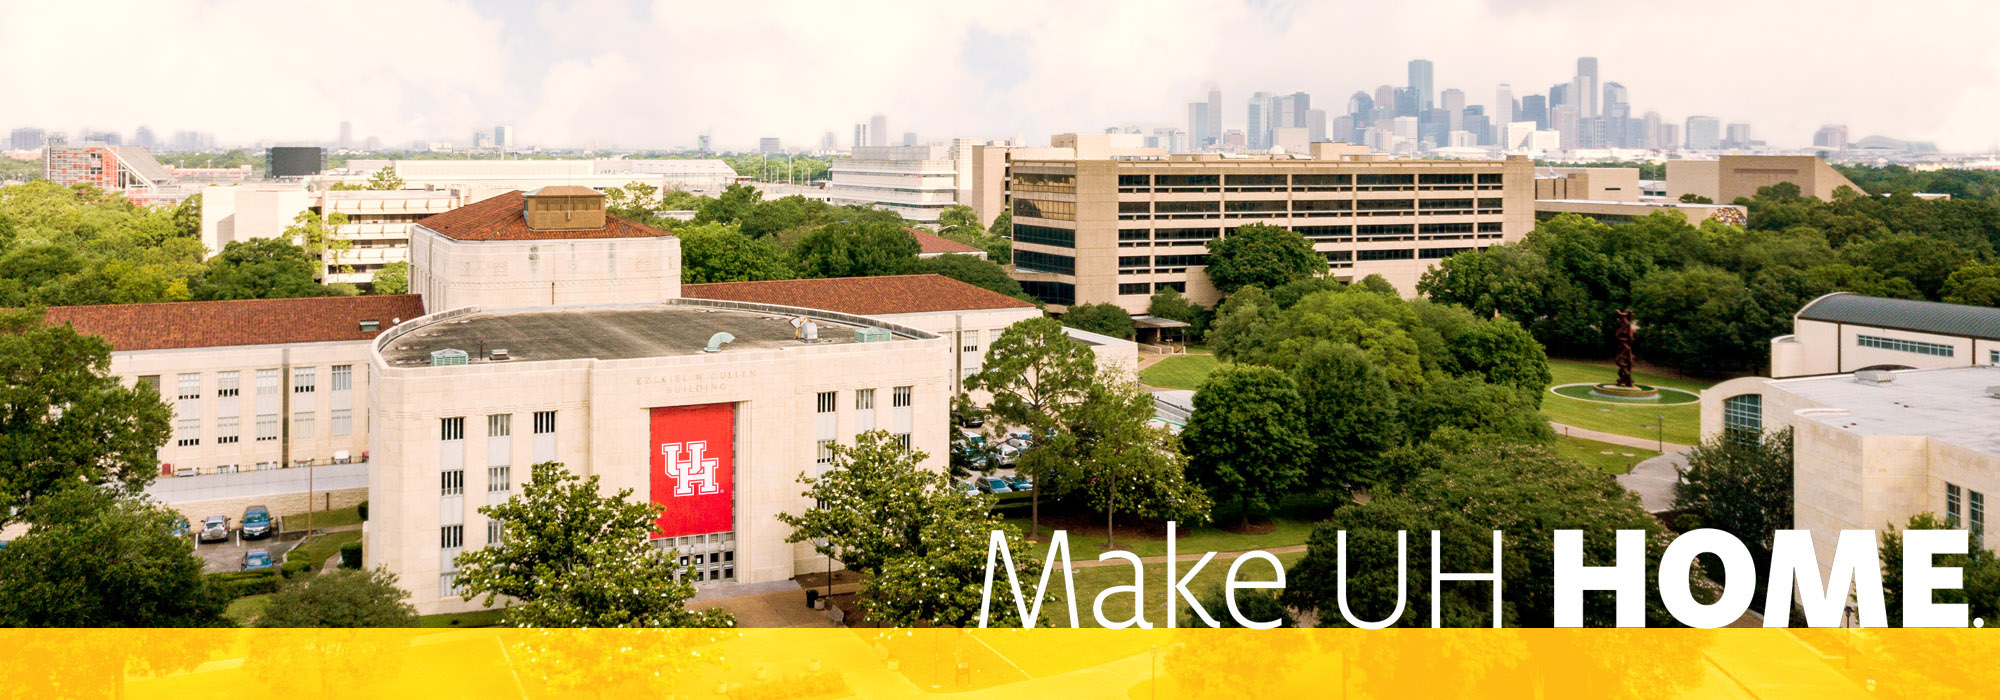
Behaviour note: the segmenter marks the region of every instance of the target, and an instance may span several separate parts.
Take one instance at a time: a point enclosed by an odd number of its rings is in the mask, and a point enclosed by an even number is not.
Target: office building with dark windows
[[[1134,312],[1144,312],[1152,293],[1171,286],[1201,304],[1214,304],[1221,296],[1205,275],[1207,242],[1246,224],[1267,224],[1299,231],[1326,257],[1329,276],[1350,281],[1378,274],[1409,295],[1424,271],[1451,254],[1521,239],[1534,225],[1534,166],[1524,157],[1484,161],[1400,161],[1345,143],[1314,143],[1310,153],[1240,156],[1210,154],[1133,157],[1011,158],[1007,164],[1006,197],[1012,211],[1014,276],[1029,293],[1058,309],[1074,304],[1112,302]]]

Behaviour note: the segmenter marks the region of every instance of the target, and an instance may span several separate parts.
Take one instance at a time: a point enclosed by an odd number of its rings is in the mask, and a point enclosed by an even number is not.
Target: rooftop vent
[[[431,367],[444,366],[467,365],[469,361],[468,355],[465,351],[456,349],[444,349],[431,352]]]
[[[529,228],[536,231],[591,230],[606,228],[606,219],[603,194],[586,187],[576,186],[546,186],[525,194],[523,215]]]
[[[360,331],[369,333],[378,332],[380,325],[379,321],[373,320],[364,320],[359,323]]]
[[[716,353],[721,351],[724,344],[733,342],[735,338],[732,334],[725,332],[718,332],[712,336],[702,351],[712,353]]]
[[[855,334],[855,342],[859,343],[880,342],[886,342],[891,340],[891,333],[885,329],[873,327],[856,329]]]
[[[510,359],[509,351],[505,348],[495,348],[490,351],[489,355],[489,359],[493,361],[505,361]]]
[[[1854,373],[1857,381],[1865,384],[1884,385],[1888,384],[1894,381],[1894,375],[1892,372],[1883,370],[1865,370]]]

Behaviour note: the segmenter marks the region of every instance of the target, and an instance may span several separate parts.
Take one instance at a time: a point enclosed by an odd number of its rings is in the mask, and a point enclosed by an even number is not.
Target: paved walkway
[[[1671,510],[1674,500],[1674,488],[1678,480],[1678,470],[1686,464],[1686,451],[1665,454],[1645,460],[1636,465],[1631,472],[1615,477],[1621,485],[1639,495],[1645,509],[1651,514]]]
[[[1692,447],[1673,443],[1663,443],[1654,439],[1638,438],[1582,428],[1554,422],[1550,422],[1550,426],[1560,435],[1642,449],[1660,451],[1668,453],[1689,451]]]

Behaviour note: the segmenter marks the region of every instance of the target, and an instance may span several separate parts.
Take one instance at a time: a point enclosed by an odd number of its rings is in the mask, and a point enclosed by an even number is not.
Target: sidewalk
[[[1665,453],[1687,452],[1692,447],[1673,443],[1662,443],[1653,439],[1638,438],[1587,429],[1554,422],[1549,424],[1558,434],[1583,439],[1648,450],[1660,451]]]

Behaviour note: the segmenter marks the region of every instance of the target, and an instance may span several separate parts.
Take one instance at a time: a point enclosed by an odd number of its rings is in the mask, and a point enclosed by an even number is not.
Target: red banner
[[[663,508],[653,539],[733,530],[733,462],[734,404],[721,403],[695,406],[652,408],[650,418],[651,459],[650,499]]]

